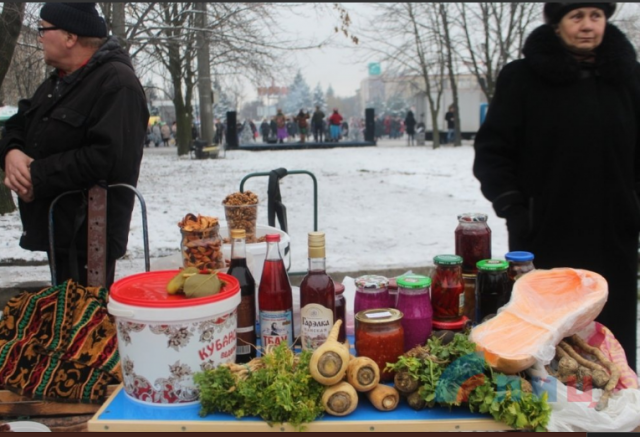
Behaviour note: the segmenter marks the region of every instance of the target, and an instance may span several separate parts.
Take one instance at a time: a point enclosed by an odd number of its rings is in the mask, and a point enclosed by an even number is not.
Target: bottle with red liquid
[[[315,350],[326,341],[335,319],[335,287],[333,281],[326,273],[325,242],[325,234],[321,232],[310,232],[308,235],[309,271],[300,284],[301,341],[303,350]]]
[[[267,250],[258,292],[258,300],[260,331],[261,339],[263,348],[285,342],[291,347],[295,339],[293,325],[293,305],[292,290],[279,247],[280,234],[266,234]]]
[[[464,274],[477,274],[477,262],[482,260],[491,258],[491,231],[487,224],[488,215],[485,214],[475,213],[465,213],[458,216],[459,223],[455,231],[455,254],[461,256],[463,260],[462,270]]]
[[[255,281],[250,271],[247,266],[246,257],[246,233],[244,229],[233,229],[230,231],[231,241],[231,260],[228,274],[234,277],[239,281],[241,293],[241,302],[237,310],[237,323],[236,334],[237,340],[236,363],[246,363],[257,356],[255,347],[256,343],[255,316],[256,309],[255,294]]]

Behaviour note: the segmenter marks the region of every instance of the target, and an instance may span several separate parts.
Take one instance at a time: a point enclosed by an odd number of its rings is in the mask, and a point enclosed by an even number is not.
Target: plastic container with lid
[[[217,295],[198,298],[188,298],[183,294],[168,294],[166,287],[168,282],[178,274],[180,270],[167,270],[142,273],[120,279],[112,285],[107,309],[115,318],[125,393],[129,398],[146,404],[176,406],[197,403],[199,392],[193,381],[193,373],[209,369],[213,369],[224,363],[234,363],[236,356],[236,346],[237,308],[241,300],[239,281],[235,277],[219,272],[219,278],[226,283]]]
[[[431,296],[431,302],[433,309],[433,319],[441,321],[457,321],[461,319],[464,313],[464,304],[465,300],[464,287],[464,281],[462,275],[462,257],[455,255],[438,255],[434,257],[435,270],[432,277]]]
[[[404,344],[405,352],[416,346],[421,346],[425,344],[432,331],[433,310],[431,305],[430,294],[431,278],[419,275],[405,275],[397,278],[398,289],[397,304],[397,309],[403,313],[402,323],[404,330]]]
[[[356,291],[354,302],[354,314],[367,309],[384,308],[388,308],[390,302],[388,286],[389,281],[386,277],[377,275],[364,275],[355,279]]]
[[[463,273],[470,274],[477,274],[477,261],[491,258],[491,230],[487,224],[488,215],[479,213],[464,213],[457,216],[459,224],[455,230],[455,253],[463,258]]]
[[[403,313],[397,309],[389,308],[381,308],[361,311],[355,314],[355,347],[357,355],[369,357],[378,364],[380,371],[380,378],[382,382],[393,381],[394,373],[385,371],[386,363],[396,363],[398,359],[404,352],[404,332],[402,324]]]
[[[499,308],[508,303],[511,295],[511,290],[507,270],[509,265],[507,261],[501,260],[488,259],[479,261],[477,264],[478,271],[476,283],[476,312],[475,323],[478,324],[497,314]]]

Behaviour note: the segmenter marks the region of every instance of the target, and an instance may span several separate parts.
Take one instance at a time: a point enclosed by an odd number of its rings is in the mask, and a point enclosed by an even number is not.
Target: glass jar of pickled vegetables
[[[500,308],[509,302],[511,293],[510,284],[507,271],[509,265],[507,261],[490,259],[478,261],[477,265],[478,271],[476,283],[476,310],[475,323],[478,324],[497,314],[499,308]]]
[[[463,257],[463,263],[462,267],[463,273],[470,274],[477,274],[477,261],[491,258],[491,231],[487,224],[488,215],[479,213],[463,213],[458,216],[459,223],[455,231],[455,254]]]
[[[465,287],[462,275],[462,257],[455,255],[438,255],[434,257],[435,270],[432,277],[431,294],[431,302],[433,309],[433,319],[440,321],[456,321],[461,319],[464,313],[465,296],[464,291]]]
[[[390,302],[388,286],[389,281],[386,277],[377,275],[364,275],[355,279],[356,291],[354,302],[354,314],[367,309],[386,308],[390,307]]]
[[[404,354],[404,332],[402,324],[403,313],[397,309],[389,308],[371,309],[358,312],[355,316],[355,348],[358,356],[366,356],[378,364],[380,371],[380,378],[382,382],[393,381],[394,373],[385,371],[386,363],[396,363],[399,357]]]
[[[432,331],[433,311],[430,299],[431,278],[419,275],[405,275],[397,278],[398,289],[397,304],[397,309],[403,313],[402,323],[404,330],[404,342],[405,352],[417,346],[423,346],[430,335]]]
[[[514,282],[524,274],[535,269],[533,262],[534,256],[531,252],[521,251],[512,251],[504,255],[509,264],[508,273],[509,278]]]

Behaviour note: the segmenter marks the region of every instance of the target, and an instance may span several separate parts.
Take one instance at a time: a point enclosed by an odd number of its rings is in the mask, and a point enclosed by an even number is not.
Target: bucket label
[[[293,323],[292,310],[288,310],[284,311],[260,311],[259,313],[261,336],[262,346],[277,345],[285,341],[290,349],[294,341],[293,331]]]

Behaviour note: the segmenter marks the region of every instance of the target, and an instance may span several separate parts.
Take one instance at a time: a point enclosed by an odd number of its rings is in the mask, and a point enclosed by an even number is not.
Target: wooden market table
[[[181,406],[160,406],[150,405],[130,399],[121,384],[88,422],[89,431],[98,432],[146,431],[169,432],[202,431],[217,431],[270,432],[295,431],[294,427],[288,424],[279,424],[271,427],[264,421],[255,417],[248,417],[237,419],[231,415],[222,413],[212,414],[205,417],[199,417],[200,404]],[[404,399],[396,410],[389,412],[379,412],[372,407],[366,397],[361,396],[357,410],[345,417],[335,417],[327,415],[316,421],[305,425],[305,429],[312,432],[351,431],[363,432],[434,431],[498,431],[511,430],[508,426],[495,421],[491,416],[470,412],[466,406],[451,409],[440,407],[415,411],[408,407]]]

